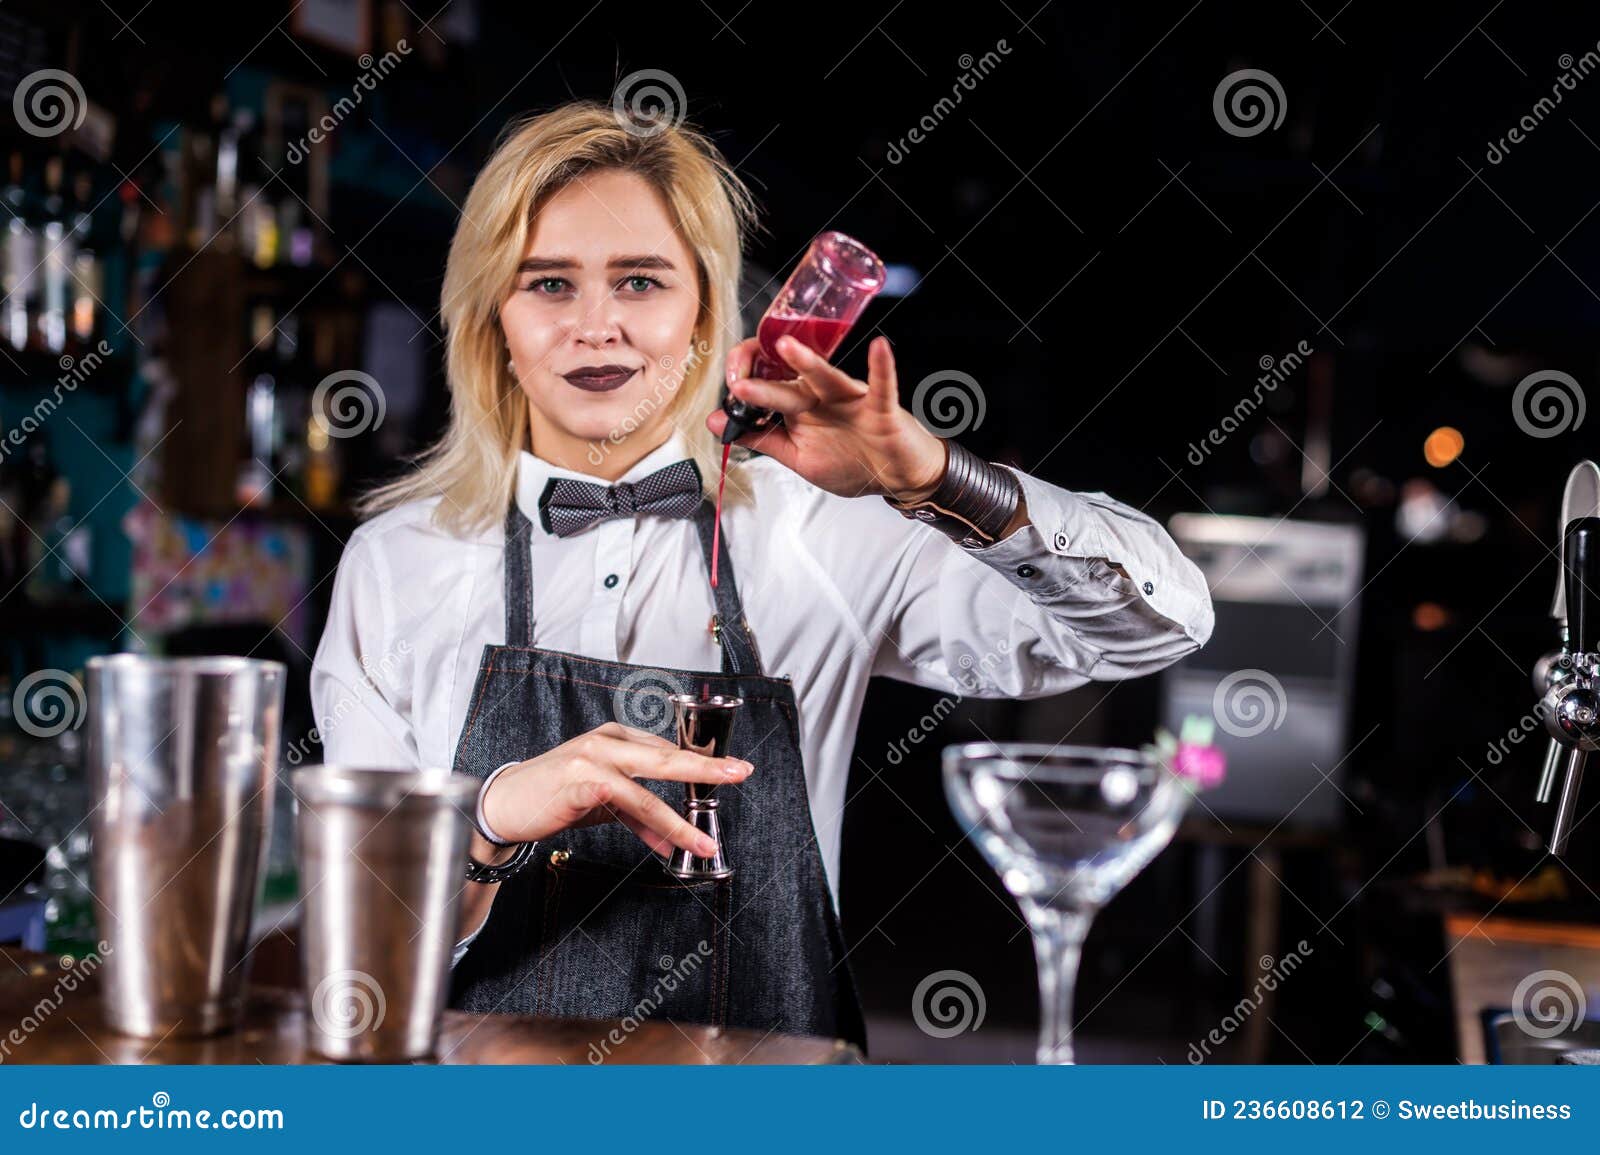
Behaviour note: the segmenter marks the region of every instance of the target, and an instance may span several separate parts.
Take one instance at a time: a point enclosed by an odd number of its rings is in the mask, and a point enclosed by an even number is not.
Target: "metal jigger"
[[[728,756],[729,742],[737,709],[743,704],[742,698],[718,695],[699,697],[693,694],[678,694],[669,697],[675,711],[677,742],[680,749],[691,750],[709,757],[724,758]],[[711,837],[718,845],[713,856],[700,856],[681,848],[674,848],[666,868],[677,877],[693,880],[729,878],[734,872],[723,853],[714,784],[686,782],[684,817],[700,832]]]

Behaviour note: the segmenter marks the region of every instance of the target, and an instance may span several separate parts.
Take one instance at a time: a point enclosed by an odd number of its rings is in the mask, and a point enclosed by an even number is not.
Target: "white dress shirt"
[[[994,545],[969,551],[875,497],[845,498],[820,490],[772,458],[756,457],[731,474],[722,532],[765,674],[792,678],[798,702],[801,747],[818,847],[837,907],[842,811],[859,715],[869,676],[884,675],[957,696],[1028,698],[1060,693],[1094,680],[1118,680],[1156,672],[1207,642],[1214,615],[1204,578],[1156,521],[1100,492],[1072,492],[1017,471],[1031,523]],[[309,683],[328,763],[451,767],[485,644],[505,643],[502,525],[463,540],[431,524],[436,498],[404,505],[367,520],[352,535],[337,569],[329,614]],[[521,453],[515,499],[532,522],[534,646],[649,667],[720,670],[720,650],[707,628],[715,607],[694,522],[646,516],[602,522],[565,539],[541,529],[536,501],[552,475],[607,482]],[[630,468],[621,480],[634,481],[689,454],[679,433]],[[732,501],[736,484],[751,500]],[[458,962],[476,932],[454,951]]]

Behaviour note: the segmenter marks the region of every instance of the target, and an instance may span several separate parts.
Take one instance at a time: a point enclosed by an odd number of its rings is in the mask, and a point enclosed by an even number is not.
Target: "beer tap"
[[[1561,649],[1542,655],[1533,668],[1534,695],[1542,702],[1555,689],[1571,680],[1573,671],[1570,653],[1566,602],[1565,531],[1572,522],[1581,517],[1600,516],[1600,466],[1589,460],[1582,460],[1571,470],[1565,486],[1559,524],[1562,535],[1558,548],[1558,575],[1550,613],[1558,625]],[[1553,736],[1549,742],[1536,791],[1536,802],[1549,803],[1561,766],[1572,752]]]
[[[1576,815],[1587,755],[1600,748],[1600,517],[1586,516],[1567,522],[1562,548],[1567,638],[1565,657],[1569,673],[1545,694],[1539,706],[1547,731],[1564,753],[1565,770],[1549,845],[1551,855],[1563,856]]]

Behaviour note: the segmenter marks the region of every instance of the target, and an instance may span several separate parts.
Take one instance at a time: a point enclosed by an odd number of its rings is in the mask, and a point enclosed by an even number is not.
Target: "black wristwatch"
[[[468,881],[482,883],[499,883],[521,872],[533,858],[537,842],[530,842],[518,844],[513,856],[502,864],[494,865],[479,862],[468,853],[466,876]]]

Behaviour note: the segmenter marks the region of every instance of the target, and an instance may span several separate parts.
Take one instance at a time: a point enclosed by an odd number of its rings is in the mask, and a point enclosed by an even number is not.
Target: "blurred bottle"
[[[45,162],[41,223],[44,252],[42,259],[42,306],[38,313],[33,346],[54,353],[60,353],[66,349],[68,306],[74,263],[73,238],[68,229],[63,182],[64,162],[60,156],[52,156]]]
[[[259,301],[252,309],[250,317],[250,348],[245,360],[247,374],[250,379],[245,398],[245,456],[239,462],[234,499],[244,506],[263,504],[271,499],[273,486],[271,462],[275,437],[277,381],[274,364],[277,326],[271,305]]]
[[[15,350],[28,348],[33,318],[37,312],[38,288],[38,238],[32,202],[25,187],[25,160],[21,151],[10,154],[8,182],[0,195],[4,200],[9,218],[6,227],[3,287],[5,294],[3,309],[5,337]]]
[[[331,435],[330,415],[327,411],[328,398],[325,394],[320,407],[308,402],[309,411],[305,428],[306,444],[305,486],[307,504],[318,510],[332,508],[337,502],[342,474],[341,441]],[[332,325],[319,325],[314,331],[310,359],[307,369],[307,379],[322,380],[333,370],[336,359],[336,334]]]
[[[103,268],[95,243],[93,224],[93,175],[86,170],[78,173],[73,181],[73,208],[70,231],[74,250],[71,283],[69,342],[82,349],[92,347],[101,330],[100,302],[104,291]]]
[[[265,154],[265,136],[261,134],[254,139],[254,160],[255,178],[246,198],[250,206],[245,211],[250,219],[246,233],[249,243],[246,251],[257,267],[270,268],[279,262],[282,242],[279,223],[276,191],[273,184],[275,171]]]

